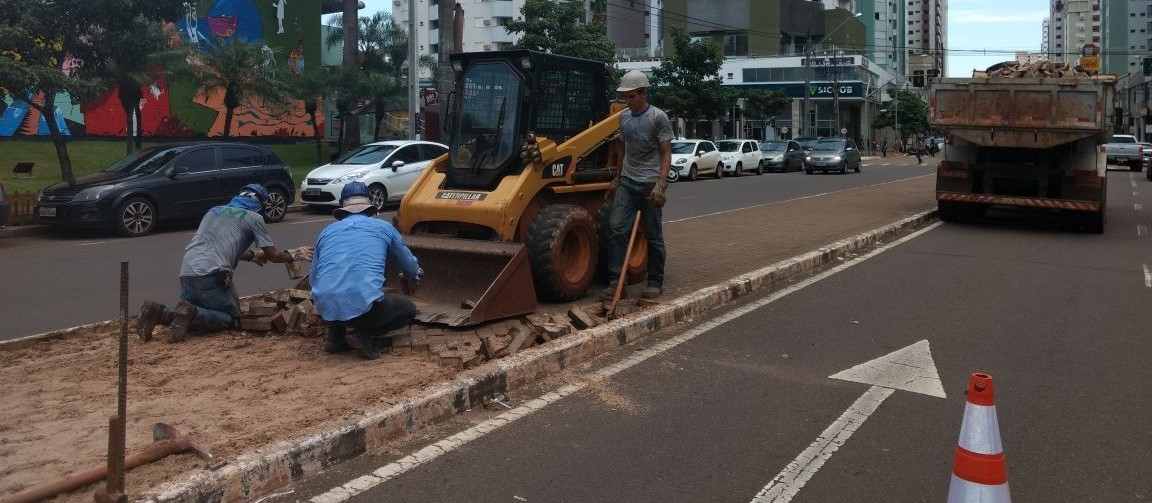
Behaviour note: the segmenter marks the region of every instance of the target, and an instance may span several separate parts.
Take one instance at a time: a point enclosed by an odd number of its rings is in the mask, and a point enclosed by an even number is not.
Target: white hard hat
[[[625,92],[632,91],[637,89],[650,87],[648,77],[642,72],[638,70],[631,70],[623,76],[617,89],[618,92]]]

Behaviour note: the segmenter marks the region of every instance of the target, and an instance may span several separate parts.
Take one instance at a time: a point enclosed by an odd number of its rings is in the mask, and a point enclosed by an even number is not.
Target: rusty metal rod
[[[74,474],[62,480],[43,484],[17,494],[0,502],[1,503],[35,503],[59,494],[75,490],[104,479],[108,472],[108,468],[105,464],[97,468]],[[142,452],[129,456],[122,460],[125,470],[157,461],[170,455],[193,450],[193,440],[185,435],[154,444]]]
[[[109,453],[108,464],[109,475],[107,479],[106,493],[110,495],[119,495],[124,493],[125,481],[125,474],[124,457],[126,453],[126,436],[127,366],[128,344],[128,329],[129,319],[128,315],[129,261],[122,261],[120,269],[120,312],[121,322],[118,353],[118,388],[117,415],[115,420],[110,420]]]
[[[617,307],[622,295],[628,271],[628,265],[633,249],[641,221],[642,210],[638,210],[635,216],[624,258],[621,267],[621,271],[616,286],[612,302],[606,317],[610,318],[615,315]]]

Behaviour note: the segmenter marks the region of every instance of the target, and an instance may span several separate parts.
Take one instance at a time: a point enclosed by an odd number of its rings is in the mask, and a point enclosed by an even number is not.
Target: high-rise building
[[[1102,16],[1100,27],[1102,58],[1102,71],[1122,75],[1128,73],[1142,73],[1142,59],[1149,55],[1152,48],[1152,31],[1149,26],[1152,15],[1152,0],[1131,0],[1104,2],[1101,11],[1100,0],[1093,0],[1097,5],[1095,14]]]
[[[883,68],[894,73],[903,74],[907,71],[907,58],[905,28],[906,24],[905,17],[904,0],[866,0],[858,2],[856,6],[862,15],[860,19],[864,24],[870,39],[870,48],[869,59]]]
[[[925,77],[938,77],[946,75],[945,69],[947,32],[947,0],[907,0],[906,5],[905,38],[909,61],[906,75],[914,80]]]
[[[1051,60],[1075,63],[1079,60],[1081,50],[1085,45],[1094,44],[1104,47],[1110,45],[1102,40],[1102,16],[1100,0],[1053,0],[1051,4],[1047,35],[1047,51]],[[1104,66],[1109,66],[1105,59]],[[1112,2],[1118,4],[1123,2]]]

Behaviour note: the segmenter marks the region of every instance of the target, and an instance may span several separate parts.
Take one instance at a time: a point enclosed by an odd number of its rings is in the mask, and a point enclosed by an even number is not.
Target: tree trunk
[[[56,91],[43,91],[43,104],[39,105],[28,99],[21,99],[40,112],[46,123],[59,160],[62,180],[71,185],[75,185],[75,180],[66,143],[56,121],[56,108],[54,104]]]
[[[120,83],[118,87],[118,97],[125,115],[126,121],[126,154],[131,154],[133,150],[134,139],[138,141],[138,137],[141,127],[140,123],[139,102],[141,97],[141,93],[139,87],[134,87],[125,83]]]
[[[440,23],[438,46],[437,92],[438,96],[436,104],[425,107],[425,114],[432,113],[437,114],[439,131],[432,132],[425,130],[423,134],[425,139],[437,139],[442,143],[449,144],[451,132],[445,133],[450,111],[446,106],[449,95],[453,90],[455,85],[455,75],[450,65],[449,56],[455,46],[463,42],[456,39],[454,18],[455,0],[441,0],[438,4],[438,16]],[[444,29],[449,27],[453,29]]]
[[[358,30],[359,26],[358,13],[358,0],[342,0],[344,45],[342,65],[344,69],[355,70],[358,66],[357,60],[359,35]],[[356,147],[359,143],[359,116],[351,114],[345,114],[342,121],[341,140],[342,144],[348,149]],[[351,106],[355,106],[356,100],[360,97],[351,97]],[[347,134],[351,131],[356,134]]]
[[[317,107],[314,105],[308,105],[306,110],[314,126],[314,136],[316,147],[317,162],[322,162],[322,136],[320,131],[316,113]]]
[[[230,138],[230,130],[234,112],[234,108],[230,107],[227,107],[226,110],[225,122],[223,132],[223,138]]]

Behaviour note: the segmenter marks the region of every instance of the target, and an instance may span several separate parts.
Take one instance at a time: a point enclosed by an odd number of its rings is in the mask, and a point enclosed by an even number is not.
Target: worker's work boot
[[[647,287],[642,291],[641,297],[645,299],[654,299],[660,297],[662,294],[662,285],[655,283],[649,283]]]
[[[611,302],[615,296],[616,288],[615,286],[610,286],[601,291],[599,298],[602,302],[603,301]],[[626,293],[626,289],[621,288],[620,298],[623,299],[627,297]],[[613,281],[613,285],[615,284]]]
[[[153,336],[153,332],[156,325],[167,325],[171,323],[174,317],[174,313],[166,308],[167,307],[154,301],[148,300],[143,303],[137,322],[137,328],[138,334],[143,341],[150,341]]]
[[[187,336],[189,326],[196,316],[197,310],[195,306],[189,302],[181,300],[174,308],[174,315],[166,341],[169,343],[175,343],[184,341]]]
[[[353,333],[350,338],[353,346],[357,348],[361,357],[370,360],[378,359],[381,353],[380,348],[375,339],[367,334],[357,333]]]
[[[351,350],[352,348],[345,339],[345,330],[335,330],[329,329],[325,343],[324,350],[326,353],[333,354],[344,352]]]

